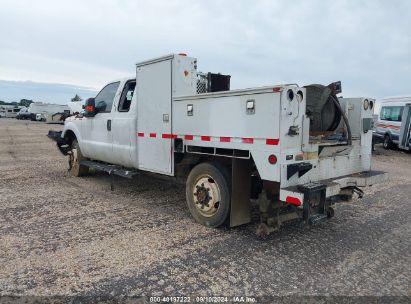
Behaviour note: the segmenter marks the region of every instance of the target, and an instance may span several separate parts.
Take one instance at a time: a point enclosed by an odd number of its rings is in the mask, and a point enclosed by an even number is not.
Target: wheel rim
[[[197,179],[192,192],[193,194],[194,204],[197,210],[202,216],[206,217],[210,217],[216,214],[218,210],[220,205],[221,195],[220,190],[216,182],[211,176],[207,175],[203,175]]]
[[[387,148],[388,147],[388,143],[389,139],[386,137],[383,144],[384,144],[384,147]]]
[[[71,167],[72,168],[76,168],[76,167],[78,163],[78,156],[77,149],[73,148],[71,151],[70,157]]]

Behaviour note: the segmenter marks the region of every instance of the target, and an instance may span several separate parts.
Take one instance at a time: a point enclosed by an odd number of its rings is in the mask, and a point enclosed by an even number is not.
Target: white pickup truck
[[[174,54],[138,63],[135,76],[110,82],[93,98],[86,100],[84,113],[66,119],[63,133],[50,131],[49,136],[55,139],[62,153],[69,156],[71,173],[76,176],[84,175],[92,168],[131,178],[137,169],[170,176],[186,178],[186,201],[191,214],[199,223],[212,227],[224,225],[235,226],[251,222],[251,198],[257,204],[261,213],[261,230],[266,231],[278,229],[283,221],[298,218],[312,225],[334,215],[333,204],[342,198],[351,197],[354,191],[362,195],[360,188],[382,180],[384,173],[371,171],[372,111],[371,98],[336,98],[342,86],[337,82],[328,86],[312,85],[305,87],[289,84],[230,91],[230,75],[197,72],[197,59],[181,54]]]

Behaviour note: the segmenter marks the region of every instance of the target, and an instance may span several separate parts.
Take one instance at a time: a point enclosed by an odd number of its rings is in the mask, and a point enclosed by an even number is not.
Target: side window
[[[119,113],[120,112],[128,112],[130,108],[135,89],[136,85],[136,82],[134,81],[130,81],[128,82],[127,82],[123,90],[120,100],[118,108]]]
[[[399,106],[388,106],[386,107],[382,107],[381,110],[380,119],[383,120],[399,122],[401,122],[403,107]]]
[[[99,92],[95,98],[95,105],[99,112],[110,112],[111,110],[115,95],[119,86],[120,82],[116,82],[107,85]]]
[[[386,107],[382,107],[380,111],[380,119],[383,120],[388,120],[386,119],[388,115],[388,108]]]

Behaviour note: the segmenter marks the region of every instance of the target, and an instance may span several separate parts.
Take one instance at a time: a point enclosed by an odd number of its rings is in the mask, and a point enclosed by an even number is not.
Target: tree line
[[[7,102],[0,100],[0,105],[5,105],[20,106],[29,107],[30,104],[33,103],[33,100],[27,99],[22,99],[18,102]],[[83,100],[77,93],[71,100],[73,102],[79,102]]]
[[[29,107],[30,104],[33,103],[33,100],[26,99],[22,99],[18,102],[9,102],[1,101],[0,99],[0,105],[7,105],[20,106]]]

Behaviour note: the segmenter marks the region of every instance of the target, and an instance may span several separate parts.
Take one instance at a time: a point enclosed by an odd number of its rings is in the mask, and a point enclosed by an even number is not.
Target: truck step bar
[[[139,173],[137,171],[129,170],[119,166],[107,164],[95,161],[88,160],[84,160],[80,162],[81,165],[100,171],[102,171],[106,172],[110,175],[115,175],[131,179],[136,175]]]

